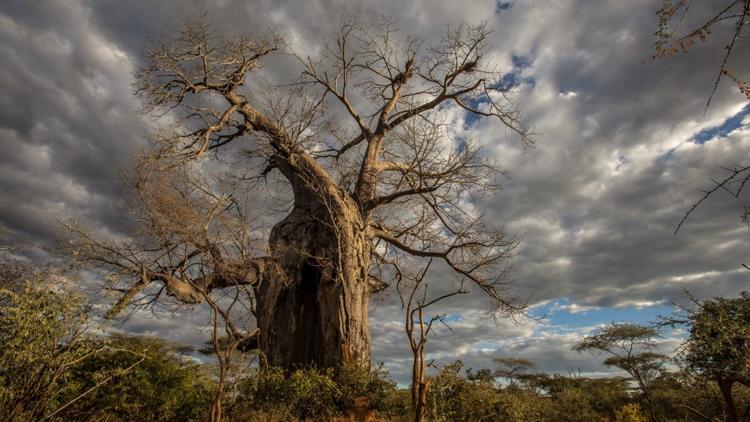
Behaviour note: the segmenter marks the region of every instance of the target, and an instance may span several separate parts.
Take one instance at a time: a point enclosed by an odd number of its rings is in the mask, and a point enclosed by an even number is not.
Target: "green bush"
[[[93,337],[88,318],[88,307],[84,296],[74,291],[63,275],[53,269],[38,272],[21,262],[0,257],[0,421],[74,420],[141,421],[204,420],[214,387],[203,366],[184,360],[177,352],[177,347],[162,340],[118,335],[107,338]]]
[[[81,296],[47,283],[45,278],[38,276],[23,283],[17,283],[12,290],[0,287],[0,420],[9,421],[39,420],[52,413],[65,403],[64,398],[66,390],[72,390],[67,380],[73,367],[95,352],[90,344],[84,340],[86,317],[85,302]]]
[[[353,411],[357,400],[363,398],[367,399],[370,407],[383,414],[391,414],[405,410],[400,406],[402,402],[396,393],[395,384],[386,378],[387,374],[379,368],[368,371],[352,366],[343,368],[336,372],[332,370],[302,369],[286,372],[279,368],[257,369],[241,382],[241,396],[235,412],[263,411],[279,416],[302,418],[316,418],[343,415]]]
[[[486,375],[489,371],[481,370],[476,372],[466,371],[466,376],[461,375],[462,363],[458,361],[448,365],[439,373],[430,380],[430,393],[427,398],[431,421],[467,421],[484,420],[523,421],[588,421],[605,420],[615,417],[615,411],[625,405],[633,403],[633,398],[629,392],[627,382],[621,379],[595,379],[560,376],[550,376],[543,374],[527,374],[512,385],[503,387]]]
[[[192,421],[205,420],[215,387],[207,370],[207,365],[200,365],[178,354],[180,347],[155,338],[114,335],[108,338],[93,341],[99,352],[82,362],[71,374],[69,381],[76,391],[85,391],[108,377],[112,378],[78,401],[64,413],[68,421],[96,415],[98,419],[113,421],[132,420],[135,416],[140,421]],[[132,368],[124,373],[123,368]]]

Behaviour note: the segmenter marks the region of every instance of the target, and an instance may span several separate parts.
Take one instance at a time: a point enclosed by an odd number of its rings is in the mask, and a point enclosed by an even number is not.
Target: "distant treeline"
[[[459,360],[436,369],[428,380],[427,421],[697,421],[750,420],[750,389],[746,387],[750,364],[749,338],[750,296],[743,294],[738,298],[707,301],[680,317],[662,324],[684,324],[691,334],[675,362],[664,366],[668,358],[650,351],[656,329],[622,323],[606,327],[578,344],[580,350],[595,350],[607,356],[606,364],[624,369],[630,377],[590,378],[574,375],[553,375],[535,372],[533,362],[515,358],[499,358],[486,369],[466,370]],[[158,339],[119,335],[97,336],[96,325],[91,323],[85,297],[67,288],[51,273],[29,276],[5,264],[0,283],[0,421],[208,421],[217,388],[216,365],[202,363],[191,357],[196,351]],[[292,372],[273,368],[260,369],[251,362],[258,356],[250,351],[235,361],[223,391],[223,420],[241,421],[334,420],[414,420],[410,389],[399,389],[380,366],[366,371],[357,367],[335,370],[300,369]],[[211,344],[202,352],[213,353]]]

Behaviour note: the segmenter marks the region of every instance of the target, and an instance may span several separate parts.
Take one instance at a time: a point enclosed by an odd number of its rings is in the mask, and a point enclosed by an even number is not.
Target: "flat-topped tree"
[[[210,235],[182,235],[175,209],[192,207],[191,195],[200,195],[212,217],[233,218],[240,224],[243,217],[238,207],[221,206],[215,183],[206,180],[190,194],[174,194],[169,206],[145,207],[144,225],[159,232],[158,240],[138,245],[99,241],[79,230],[79,257],[112,270],[130,282],[116,310],[136,299],[142,289],[154,284],[184,303],[201,302],[202,294],[225,288],[245,288],[254,306],[259,346],[270,364],[285,367],[310,364],[328,368],[348,362],[370,365],[369,296],[400,279],[402,259],[408,256],[435,259],[488,296],[498,312],[519,309],[503,292],[503,279],[515,240],[470,211],[471,195],[494,189],[497,166],[483,159],[472,139],[453,139],[446,115],[458,111],[494,120],[529,146],[530,140],[510,100],[511,88],[485,59],[486,27],[461,26],[435,42],[399,41],[392,25],[385,23],[372,29],[355,22],[346,23],[318,59],[298,57],[302,76],[290,84],[262,88],[260,67],[269,56],[285,54],[281,36],[220,38],[203,20],[185,25],[175,38],[162,38],[144,50],[145,62],[136,72],[135,88],[149,113],[179,117],[173,131],[156,137],[154,149],[140,160],[140,198],[148,203],[151,192],[168,190],[177,185],[152,181],[168,173],[181,173],[191,181],[200,179],[195,163],[212,162],[213,151],[229,151],[247,160],[245,180],[278,174],[291,191],[291,209],[272,226],[264,254],[247,254],[246,239],[229,236],[217,227]],[[259,158],[265,164],[252,171]]]

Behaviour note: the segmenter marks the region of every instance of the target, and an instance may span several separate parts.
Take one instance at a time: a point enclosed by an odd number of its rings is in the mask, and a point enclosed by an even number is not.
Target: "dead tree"
[[[294,83],[281,86],[263,83],[262,65],[269,56],[289,57],[280,36],[221,38],[205,20],[186,24],[175,38],[160,38],[144,50],[145,61],[135,73],[135,88],[147,111],[175,123],[155,136],[153,149],[141,160],[147,170],[139,173],[141,200],[148,204],[151,189],[164,190],[163,173],[178,170],[195,182],[193,189],[214,196],[218,182],[204,175],[221,167],[230,172],[241,170],[244,189],[263,179],[289,190],[290,206],[262,241],[264,248],[249,248],[250,239],[232,237],[250,230],[222,233],[218,226],[212,239],[191,238],[191,230],[208,210],[194,208],[190,198],[173,195],[171,207],[145,207],[144,229],[152,231],[153,220],[167,219],[175,230],[146,234],[132,243],[99,240],[78,229],[77,258],[113,271],[125,286],[112,314],[138,299],[146,287],[167,293],[183,303],[205,302],[202,292],[244,285],[256,308],[259,347],[271,365],[289,368],[303,364],[329,368],[347,362],[370,365],[369,296],[398,280],[400,260],[407,256],[436,259],[488,296],[497,312],[515,312],[520,306],[505,293],[504,282],[508,260],[517,242],[499,227],[488,225],[470,206],[474,198],[497,187],[498,166],[484,158],[474,139],[454,139],[447,120],[449,111],[493,120],[528,146],[531,141],[511,100],[513,92],[485,56],[488,30],[483,26],[456,28],[429,46],[412,39],[402,40],[392,24],[386,22],[372,29],[351,21],[345,25],[318,59],[298,57],[302,75]],[[212,212],[242,222],[234,207],[208,209]],[[234,163],[224,167],[214,156],[228,154]]]
[[[439,322],[445,325],[446,314],[435,314],[427,321],[424,315],[425,309],[443,300],[459,295],[468,293],[462,284],[454,290],[444,294],[428,300],[427,295],[428,286],[423,282],[431,263],[431,260],[416,276],[405,306],[405,329],[413,356],[411,394],[415,422],[422,422],[426,420],[427,402],[427,395],[429,388],[429,383],[426,377],[426,370],[428,365],[426,361],[426,352],[425,348],[434,323]]]

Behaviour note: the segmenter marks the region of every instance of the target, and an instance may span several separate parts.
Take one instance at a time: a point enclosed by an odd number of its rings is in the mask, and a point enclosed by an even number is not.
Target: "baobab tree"
[[[149,304],[167,294],[184,304],[205,302],[204,293],[242,287],[252,303],[256,326],[243,332],[257,332],[256,341],[268,364],[288,368],[301,365],[335,367],[345,363],[370,365],[369,296],[399,282],[405,257],[435,260],[490,298],[495,314],[519,311],[519,304],[507,294],[505,275],[516,240],[472,210],[473,197],[496,189],[499,168],[482,154],[475,139],[454,139],[448,117],[459,113],[493,120],[526,147],[532,143],[512,100],[513,90],[485,57],[488,32],[485,26],[459,26],[432,44],[401,38],[391,22],[369,27],[353,21],[346,23],[318,58],[291,56],[281,36],[223,38],[204,19],[185,24],[174,38],[161,37],[144,49],[144,63],[136,70],[134,88],[146,112],[174,124],[154,136],[154,147],[137,161],[137,182],[144,235],[129,242],[102,240],[73,225],[79,236],[73,243],[78,259],[112,271],[118,276],[106,278],[124,293],[113,310],[118,312],[150,291]],[[233,203],[260,203],[252,187],[265,180],[289,195],[289,206],[263,239],[254,238],[246,209]],[[283,85],[264,82],[263,66],[273,56],[295,60],[302,70],[298,79]],[[192,181],[190,190],[180,193],[165,176],[178,173]],[[245,196],[223,190],[227,179],[239,181]],[[237,199],[228,206],[215,206],[222,194]],[[195,224],[209,224],[211,235],[196,234]],[[214,213],[223,224],[211,225],[202,215]],[[231,155],[233,164],[222,167],[217,155]],[[154,206],[154,196],[167,198]]]

